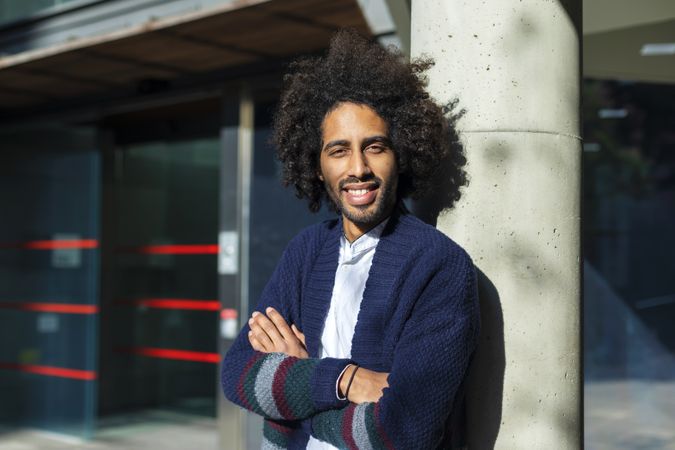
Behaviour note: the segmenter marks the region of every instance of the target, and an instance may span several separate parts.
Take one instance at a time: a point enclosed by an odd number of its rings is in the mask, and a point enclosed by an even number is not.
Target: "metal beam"
[[[266,3],[271,0],[237,0],[175,15],[171,15],[159,18],[150,14],[142,21],[129,26],[115,27],[110,31],[57,42],[46,47],[36,48],[19,53],[0,57],[0,69],[11,67],[71,51],[84,49],[109,42],[139,35],[156,30],[163,29],[230,12],[247,7]],[[100,19],[96,25],[101,28]],[[118,2],[109,2],[113,5]]]
[[[287,12],[275,12],[268,15],[270,16],[279,19],[303,25],[311,27],[318,29],[325,30],[332,32],[336,31],[337,27],[331,25],[323,24],[309,18],[295,14]]]
[[[138,67],[143,67],[156,70],[160,70],[172,73],[178,75],[185,75],[191,73],[177,66],[148,61],[144,61],[133,58],[101,52],[96,50],[88,49],[81,49],[77,52],[91,58],[101,59]]]
[[[176,31],[168,29],[158,30],[159,34],[164,35],[190,43],[220,50],[243,54],[249,56],[253,56],[259,58],[266,58],[273,57],[273,54],[252,49],[245,48],[229,44],[221,43],[193,35],[180,33]]]
[[[115,88],[120,86],[120,84],[78,75],[65,74],[44,69],[25,67],[20,67],[18,70],[19,73],[23,73],[48,77],[70,82],[88,84],[100,87],[109,88]]]

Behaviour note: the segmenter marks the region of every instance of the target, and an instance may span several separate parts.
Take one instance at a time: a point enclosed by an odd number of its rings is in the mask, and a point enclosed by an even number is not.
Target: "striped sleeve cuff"
[[[281,353],[256,353],[246,366],[238,385],[238,394],[243,406],[250,410],[267,418],[291,420],[307,417],[315,412],[310,395],[310,378],[320,360],[312,359],[303,359],[287,356]]]
[[[263,438],[261,448],[261,450],[282,450],[288,448],[288,447],[293,430],[292,428],[281,423],[266,419],[263,426]]]
[[[340,410],[332,410],[317,414],[311,420],[312,435],[339,448],[353,449],[357,450],[364,449],[381,450],[394,448],[381,427],[378,420],[378,404],[372,403],[352,404]]]
[[[347,359],[329,358],[321,358],[314,370],[311,381],[311,393],[316,409],[322,411],[327,409],[338,408],[344,406],[349,402],[347,400],[339,398],[336,393],[336,380],[339,380],[340,375],[352,361]]]
[[[351,361],[332,358],[318,359],[313,358],[301,359],[279,353],[264,353],[256,352],[246,365],[237,385],[237,395],[242,406],[266,418],[285,420],[294,420],[307,418],[319,411],[347,404],[347,400],[339,400],[335,394],[335,380]]]

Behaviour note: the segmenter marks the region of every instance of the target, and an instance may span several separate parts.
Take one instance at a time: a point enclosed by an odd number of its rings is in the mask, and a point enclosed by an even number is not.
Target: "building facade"
[[[0,423],[5,431],[30,427],[95,440],[106,425],[127,417],[140,424],[167,413],[178,420],[197,416],[213,423],[214,444],[222,448],[258,448],[260,422],[225,402],[218,388],[218,363],[249,313],[288,240],[303,226],[332,216],[327,210],[314,215],[279,183],[279,165],[269,144],[270,125],[286,64],[296,56],[321,53],[336,29],[349,26],[410,53],[412,6],[409,1],[305,0],[56,0],[33,2],[0,0],[0,399]],[[596,56],[585,62],[582,229],[584,289],[583,322],[585,441],[587,448],[675,448],[671,427],[675,406],[669,398],[675,382],[674,286],[671,274],[673,208],[675,71],[665,45],[634,56],[646,70],[630,72],[613,53],[615,42],[675,45],[673,7],[610,23],[601,12],[610,7],[585,2],[584,52]],[[504,375],[513,343],[502,335],[502,360],[493,363]]]

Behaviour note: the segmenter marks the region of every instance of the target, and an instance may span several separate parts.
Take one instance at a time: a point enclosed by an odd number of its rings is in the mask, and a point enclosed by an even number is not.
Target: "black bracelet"
[[[354,366],[357,368],[355,368],[350,377],[346,390],[345,394],[345,398],[348,399],[348,394],[353,380],[356,372],[359,368],[358,364]]]

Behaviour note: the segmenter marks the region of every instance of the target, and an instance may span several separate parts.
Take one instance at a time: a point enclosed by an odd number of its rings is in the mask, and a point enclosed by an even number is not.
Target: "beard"
[[[360,226],[376,225],[389,216],[396,202],[396,182],[384,182],[380,177],[372,176],[364,179],[348,178],[340,181],[336,191],[326,182],[323,182],[327,193],[337,211],[350,221]],[[365,205],[349,205],[342,197],[343,187],[348,183],[373,182],[377,184],[378,188],[378,195],[373,203]]]

